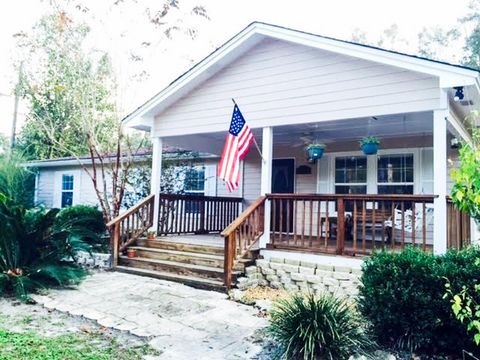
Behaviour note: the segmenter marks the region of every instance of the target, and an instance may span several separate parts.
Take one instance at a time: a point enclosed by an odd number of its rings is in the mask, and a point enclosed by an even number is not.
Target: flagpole
[[[253,141],[255,145],[257,150],[259,153],[261,157],[263,162],[265,162],[265,160],[258,144],[256,140],[255,136],[253,136]],[[232,99],[231,99],[234,104],[235,105],[239,108],[238,104],[235,101],[233,97]]]

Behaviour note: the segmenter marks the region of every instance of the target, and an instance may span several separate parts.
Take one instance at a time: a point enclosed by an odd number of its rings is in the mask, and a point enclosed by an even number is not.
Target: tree
[[[451,194],[452,200],[457,208],[468,213],[473,218],[478,222],[480,219],[480,133],[477,129],[473,129],[473,145],[463,144],[459,151],[460,165],[459,169],[454,169],[452,173],[452,177],[454,181]],[[468,119],[475,123],[475,119],[479,119],[480,111],[474,111],[470,114]]]
[[[25,66],[22,88],[25,96],[30,101],[31,107],[25,126],[20,134],[19,149],[32,158],[49,158],[61,156],[76,157],[84,170],[91,179],[104,220],[108,222],[119,214],[128,181],[128,176],[137,152],[147,144],[145,135],[124,132],[115,102],[115,80],[111,73],[109,58],[107,53],[86,51],[84,41],[89,29],[83,24],[76,24],[64,11],[43,18],[35,28],[32,36],[25,36],[25,48],[30,56],[25,59],[31,61],[30,66]],[[80,158],[85,156],[89,159],[87,164]],[[38,58],[38,63],[32,60]]]
[[[84,24],[75,25],[65,12],[43,17],[31,34],[22,36],[19,45],[24,50],[23,65],[23,73],[20,85],[20,92],[29,102],[31,106],[24,126],[19,136],[18,147],[27,159],[48,159],[69,156],[73,153],[80,155],[88,155],[87,134],[83,129],[84,117],[96,118],[95,134],[100,138],[106,138],[115,129],[114,106],[111,96],[114,85],[108,56],[104,53],[98,54],[97,58],[84,54],[84,42],[89,30]]]
[[[446,45],[458,40],[459,40],[460,36],[459,30],[455,29],[446,30],[438,27],[424,28],[423,31],[418,34],[418,53],[419,55],[427,58],[448,61],[454,61],[450,52],[450,48]]]

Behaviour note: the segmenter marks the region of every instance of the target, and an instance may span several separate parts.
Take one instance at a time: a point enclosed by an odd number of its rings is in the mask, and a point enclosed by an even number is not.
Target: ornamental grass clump
[[[329,294],[324,294],[320,296],[295,294],[291,298],[278,301],[272,310],[268,332],[279,345],[277,359],[319,359],[338,360],[347,359],[353,354],[364,355],[372,349],[374,344],[369,335],[364,324],[353,307],[348,303]]]

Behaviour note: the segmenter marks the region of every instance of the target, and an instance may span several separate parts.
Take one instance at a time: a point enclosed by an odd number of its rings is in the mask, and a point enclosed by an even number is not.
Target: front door
[[[295,166],[294,159],[274,159],[272,162],[272,193],[294,193]],[[278,203],[271,207],[274,212],[272,218],[272,230],[278,232],[291,232],[293,229],[293,207],[292,209],[293,202],[289,200],[283,200],[282,204]],[[287,207],[291,207],[289,211],[287,211]]]

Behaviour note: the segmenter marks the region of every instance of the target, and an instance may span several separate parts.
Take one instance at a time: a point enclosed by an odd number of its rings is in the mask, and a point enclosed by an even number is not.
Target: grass
[[[100,333],[90,333],[92,334],[79,333],[62,335],[54,337],[43,337],[31,332],[19,333],[12,332],[0,329],[0,360],[56,360],[60,359],[65,360],[132,360],[141,359],[145,355],[154,355],[159,354],[147,345],[136,346],[126,349],[114,339],[105,337]]]

